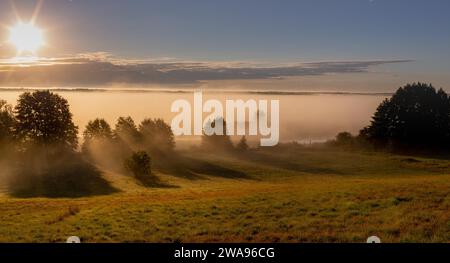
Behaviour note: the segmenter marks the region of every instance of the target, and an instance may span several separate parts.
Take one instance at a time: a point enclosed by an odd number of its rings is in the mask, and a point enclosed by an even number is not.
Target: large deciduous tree
[[[383,101],[379,106],[373,117],[370,125],[362,130],[360,136],[371,141],[383,145],[414,147],[421,146],[444,147],[450,145],[450,101],[448,95],[441,89],[437,90],[431,85],[420,83],[406,85],[398,89],[392,97]]]
[[[73,149],[77,148],[78,142],[77,135],[78,129],[72,121],[72,115],[70,111],[68,101],[62,97],[47,90],[45,91],[36,91],[32,93],[28,92],[21,94],[15,107],[16,123],[16,132],[19,139],[23,142],[29,142],[41,145],[51,145],[66,146]]]

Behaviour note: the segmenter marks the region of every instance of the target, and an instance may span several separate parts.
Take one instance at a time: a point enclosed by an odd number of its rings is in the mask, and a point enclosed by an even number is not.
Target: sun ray
[[[39,14],[41,9],[44,2],[44,0],[38,0],[35,7],[33,14],[30,20],[30,23],[34,24]]]
[[[16,20],[20,22],[21,20],[21,18],[18,11],[14,1],[12,0],[8,1],[10,2],[11,8],[13,12],[16,17]]]

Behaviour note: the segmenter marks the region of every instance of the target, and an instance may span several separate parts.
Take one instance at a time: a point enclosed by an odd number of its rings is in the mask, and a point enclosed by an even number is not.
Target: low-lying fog
[[[204,91],[204,101],[208,99],[216,99],[222,101],[229,99],[240,99],[244,100],[253,99],[257,100],[262,99],[271,100],[276,99],[280,100],[280,141],[287,141],[295,140],[304,142],[315,141],[321,141],[332,138],[340,131],[348,131],[355,134],[363,127],[369,124],[371,117],[379,103],[389,95],[382,94],[360,94],[300,93],[296,94],[291,92],[285,93],[264,93]],[[193,92],[179,92],[160,90],[148,91],[100,90],[88,91],[72,90],[68,91],[62,90],[54,91],[66,98],[69,102],[75,123],[80,127],[80,135],[88,121],[98,117],[105,118],[113,128],[116,120],[119,116],[131,116],[137,124],[145,118],[162,118],[170,123],[175,114],[170,111],[171,103],[178,99],[186,99],[193,102]],[[5,100],[14,106],[18,97],[23,91],[16,89],[10,90],[0,89],[0,99]]]

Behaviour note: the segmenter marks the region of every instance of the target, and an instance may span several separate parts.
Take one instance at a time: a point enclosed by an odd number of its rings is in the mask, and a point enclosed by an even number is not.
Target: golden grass
[[[385,242],[450,242],[450,162],[446,160],[407,157],[377,153],[348,152],[325,149],[295,149],[288,151],[262,150],[243,156],[214,156],[196,153],[194,159],[215,164],[213,168],[197,173],[198,179],[186,178],[179,174],[156,173],[166,184],[174,187],[150,188],[140,185],[131,178],[105,171],[104,177],[122,191],[109,195],[71,199],[57,198],[40,198],[18,199],[3,195],[0,199],[0,242],[64,242],[67,237],[73,235],[80,236],[83,242],[311,242],[364,242],[369,235],[377,235]],[[225,167],[231,171],[239,171],[246,176],[227,178],[224,174],[215,172]]]

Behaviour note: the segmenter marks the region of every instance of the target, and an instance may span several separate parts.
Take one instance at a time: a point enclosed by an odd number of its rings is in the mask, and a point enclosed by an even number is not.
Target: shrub
[[[134,152],[131,157],[125,160],[125,168],[131,172],[135,177],[139,179],[143,178],[148,177],[151,175],[151,159],[149,155],[145,152],[143,151],[137,151],[139,152]]]

